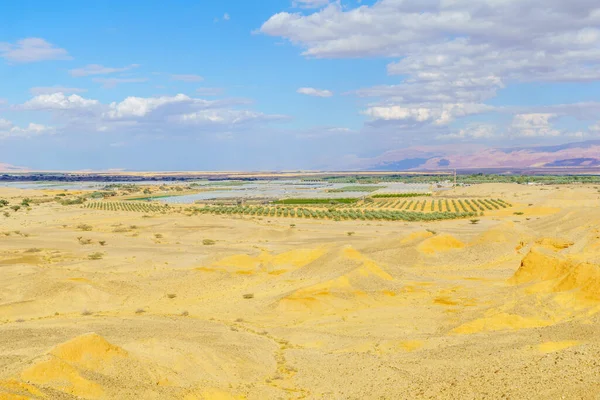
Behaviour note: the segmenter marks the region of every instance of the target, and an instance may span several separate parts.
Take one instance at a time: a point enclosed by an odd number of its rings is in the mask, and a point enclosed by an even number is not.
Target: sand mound
[[[204,268],[203,270],[217,269],[233,273],[250,275],[259,272],[265,272],[274,275],[278,275],[288,271],[300,268],[313,262],[322,256],[325,252],[325,248],[317,248],[315,249],[297,249],[278,254],[274,254],[264,251],[257,256],[253,256],[246,254],[235,255],[226,257],[212,264],[210,268]]]
[[[589,300],[600,301],[600,265],[584,262],[577,261],[567,257],[563,257],[542,248],[533,248],[523,260],[520,267],[509,282],[516,284],[521,284],[537,282],[545,282],[545,284],[539,286],[540,290],[548,290],[552,292],[559,292],[574,291],[578,296]]]
[[[427,239],[433,236],[434,236],[433,232],[427,231],[418,231],[410,234],[403,238],[401,241],[402,244],[406,244],[414,242],[420,240]]]
[[[524,317],[520,315],[501,312],[493,309],[485,313],[484,317],[464,324],[452,330],[453,333],[462,334],[470,334],[482,332],[504,330],[513,330],[542,327],[550,325],[554,322],[552,321],[534,317]]]
[[[109,397],[107,391],[111,390],[103,386],[107,377],[114,378],[123,378],[137,372],[135,367],[131,362],[121,364],[121,360],[127,360],[129,354],[125,350],[108,342],[102,337],[94,333],[90,333],[75,338],[53,348],[45,355],[34,360],[32,364],[22,370],[19,376],[20,380],[12,380],[9,387],[15,393],[21,394],[26,392],[43,397],[43,393],[47,390],[62,392],[79,398],[92,399]],[[144,374],[137,374],[137,378],[142,378]],[[8,387],[5,382],[0,387]]]
[[[565,239],[555,238],[543,238],[536,241],[535,244],[554,250],[560,250],[568,248],[574,244],[574,242]]]
[[[386,290],[388,283],[394,280],[392,276],[370,259],[351,247],[345,247],[340,253],[341,259],[352,262],[355,268],[335,278],[299,289],[279,301],[278,310],[283,311],[296,311],[336,309],[342,307],[346,308],[359,306],[376,301],[370,293],[378,292],[384,296],[390,297],[391,290]]]
[[[99,398],[104,392],[100,385],[87,379],[83,378],[76,368],[64,361],[54,357],[48,356],[26,369],[21,374],[21,378],[28,383],[44,386],[82,398],[89,399]]]
[[[441,234],[427,239],[418,245],[417,249],[421,252],[427,254],[432,254],[454,250],[464,248],[465,244],[459,240],[452,236],[447,234]]]
[[[45,395],[34,386],[19,381],[15,379],[9,379],[4,381],[0,381],[0,400],[11,400],[30,399],[32,395],[38,397],[42,397]]]
[[[79,367],[96,370],[102,367],[106,367],[115,357],[127,357],[128,353],[119,347],[111,344],[102,337],[94,333],[83,335],[72,340],[57,346],[49,353]]]

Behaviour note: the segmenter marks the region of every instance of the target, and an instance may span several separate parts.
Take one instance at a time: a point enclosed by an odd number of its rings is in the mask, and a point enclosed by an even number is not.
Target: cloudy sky
[[[23,0],[3,3],[0,7],[0,162],[35,169],[232,170],[355,168],[386,154],[427,146],[445,146],[449,148],[502,147],[554,144],[600,138],[600,3],[596,0],[361,0],[312,0],[130,1]]]

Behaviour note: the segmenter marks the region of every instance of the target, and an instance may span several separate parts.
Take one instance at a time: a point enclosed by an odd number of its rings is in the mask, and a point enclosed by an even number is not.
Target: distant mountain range
[[[598,169],[600,165],[600,140],[589,141],[550,146],[519,147],[509,148],[489,148],[475,145],[455,146],[424,146],[386,152],[381,156],[371,160],[371,164],[366,167],[370,170],[376,170],[385,171],[410,169],[414,170],[467,169],[506,169],[510,168],[525,169],[551,169],[555,168]]]

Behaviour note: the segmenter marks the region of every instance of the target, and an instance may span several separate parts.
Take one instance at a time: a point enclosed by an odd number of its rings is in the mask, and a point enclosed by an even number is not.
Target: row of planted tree
[[[453,219],[468,218],[474,217],[480,214],[476,212],[433,212],[427,213],[411,211],[389,210],[377,210],[357,208],[341,209],[317,209],[298,207],[247,206],[206,206],[202,207],[189,207],[184,210],[192,214],[237,215],[259,216],[266,217],[282,217],[324,219],[334,220],[338,221],[345,220],[363,220],[414,221],[429,221]]]

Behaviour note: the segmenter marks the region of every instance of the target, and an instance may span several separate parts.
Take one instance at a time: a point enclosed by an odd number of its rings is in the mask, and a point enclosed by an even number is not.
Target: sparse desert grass
[[[215,245],[216,243],[216,241],[211,239],[204,239],[203,241],[203,245],[207,246],[208,245]]]
[[[103,257],[104,256],[103,253],[97,252],[96,252],[89,255],[88,254],[88,259],[91,260],[101,260]]]
[[[80,245],[90,245],[92,243],[92,239],[88,238],[84,238],[80,236],[81,237],[77,237],[77,239]]]
[[[136,309],[135,313],[139,315],[140,314],[142,314],[146,312],[147,311],[142,308],[137,308],[139,309]]]
[[[93,312],[90,311],[86,309],[84,309],[81,313],[82,316],[88,316],[93,315]]]
[[[254,298],[254,294],[252,293],[246,293],[248,294],[244,294],[243,297],[245,299],[252,299]]]
[[[94,228],[90,225],[86,224],[80,224],[76,227],[79,230],[86,231],[90,231]]]

